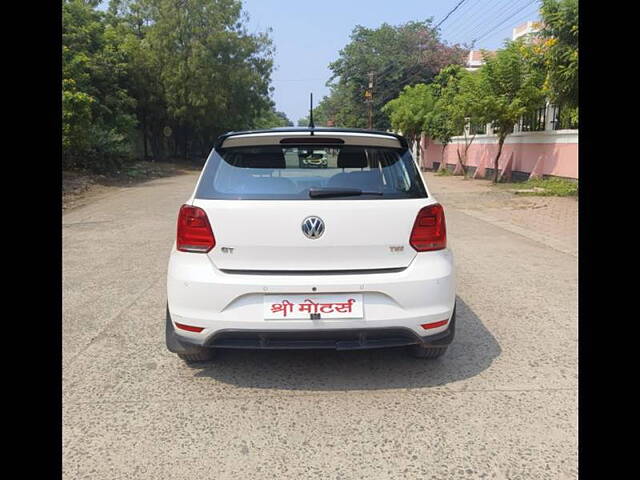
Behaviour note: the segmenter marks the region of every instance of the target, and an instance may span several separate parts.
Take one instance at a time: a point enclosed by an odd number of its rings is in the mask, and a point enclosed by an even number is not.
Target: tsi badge
[[[393,253],[398,253],[403,252],[404,248],[404,246],[389,246],[390,252]]]

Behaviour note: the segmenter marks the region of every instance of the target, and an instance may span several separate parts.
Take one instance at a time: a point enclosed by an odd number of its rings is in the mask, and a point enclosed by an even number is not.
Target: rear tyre
[[[426,347],[422,345],[412,345],[409,351],[412,356],[416,358],[433,359],[437,358],[443,355],[447,350],[448,346],[436,347]]]
[[[177,354],[181,359],[187,363],[192,363],[208,361],[214,359],[216,355],[216,351],[212,348],[204,348],[197,352],[186,354]]]

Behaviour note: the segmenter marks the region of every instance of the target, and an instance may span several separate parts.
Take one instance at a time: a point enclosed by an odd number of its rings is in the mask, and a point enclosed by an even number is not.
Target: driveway
[[[577,478],[577,260],[574,246],[561,233],[536,236],[535,220],[524,226],[512,215],[495,213],[509,208],[483,184],[427,174],[431,189],[445,207],[449,241],[457,262],[458,298],[456,339],[444,357],[430,362],[414,359],[397,350],[346,352],[322,351],[224,351],[215,363],[187,366],[164,347],[165,274],[179,206],[190,194],[198,175],[186,174],[124,188],[63,214],[63,471],[65,479],[305,478],[562,479]],[[481,208],[478,195],[495,207]]]

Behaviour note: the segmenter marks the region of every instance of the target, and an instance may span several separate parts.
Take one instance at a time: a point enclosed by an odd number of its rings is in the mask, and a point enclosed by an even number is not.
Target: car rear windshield
[[[422,198],[427,196],[417,168],[408,150],[378,147],[303,145],[242,147],[214,150],[208,160],[196,193],[196,199],[276,199],[280,200],[295,199],[391,199]]]

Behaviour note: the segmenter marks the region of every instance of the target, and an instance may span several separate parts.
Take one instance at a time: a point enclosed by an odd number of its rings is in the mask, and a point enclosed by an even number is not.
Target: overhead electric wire
[[[486,36],[479,41],[484,45],[494,43],[500,34],[500,29]],[[517,17],[512,20],[515,25],[520,25],[526,21],[531,21],[533,16],[536,12],[535,10],[522,16]],[[511,39],[511,34],[508,38]]]
[[[514,17],[528,8],[533,2],[526,3],[509,1],[498,3],[494,0],[481,5],[484,10],[473,16],[472,22],[466,22],[461,19],[473,15],[472,8],[467,8],[463,17],[460,10],[457,17],[451,25],[443,32],[450,42],[467,44],[474,39],[485,39],[495,30]],[[498,17],[499,23],[487,31],[485,25],[491,17]],[[527,16],[535,13],[538,7],[524,15]],[[496,15],[495,11],[500,12],[501,15]],[[477,4],[473,4],[474,9]]]
[[[532,0],[532,1],[516,12],[505,19],[500,23],[479,37],[477,37],[473,40],[473,44],[478,41],[484,38],[495,30],[500,27],[514,16],[516,15],[534,3],[535,3],[539,0]]]
[[[527,0],[524,0],[519,2],[510,2],[506,5],[496,5],[496,10],[500,10],[498,14],[490,11],[488,15],[473,23],[465,33],[466,37],[470,42],[482,33],[486,32],[488,23],[502,22],[506,18],[516,13],[526,5]]]
[[[515,16],[521,13],[538,0],[533,0],[525,4],[510,1],[503,2],[504,8],[500,7],[500,0],[494,0],[489,3],[500,8],[503,17],[500,22],[480,35],[477,35],[488,18],[496,16],[492,9],[486,9],[487,4],[482,4],[485,14],[478,20],[477,16],[472,17],[474,21],[471,29],[467,29],[466,33],[473,33],[468,38],[474,38],[474,42],[485,38]],[[380,87],[384,88],[390,82],[383,76],[388,72],[395,68],[404,68],[396,63],[392,63],[378,70],[371,70],[374,74],[374,90],[380,91]],[[459,16],[466,11],[468,15],[474,6],[478,5],[481,0],[469,3],[463,6],[466,1],[462,0],[437,24],[436,29],[460,7],[464,7],[457,12]],[[402,79],[402,83],[407,85],[411,84],[425,73],[419,70],[415,72],[403,72],[409,75]],[[464,27],[464,24],[460,24],[461,17],[455,16],[458,23],[457,31]]]
[[[466,0],[461,0],[448,14],[436,25],[436,29],[449,18],[449,16],[455,12]]]
[[[488,1],[482,0],[477,1],[482,1],[481,10],[476,12],[477,3],[468,3],[460,10],[456,16],[447,26],[443,31],[450,38],[454,38],[459,33],[468,29],[470,25],[478,20],[478,17],[482,17],[489,10],[489,6],[497,1],[502,1],[500,0],[492,0]]]
[[[513,23],[512,17],[522,11],[523,7],[525,10],[527,6],[526,1],[520,4],[514,4],[514,8],[507,9],[504,11],[502,16],[497,16],[493,20],[494,26],[493,28],[498,29],[497,24],[502,23],[508,22]],[[487,33],[487,27],[486,22],[482,22],[473,29],[468,32],[468,38],[474,40],[483,35]]]
[[[483,4],[482,6],[483,10],[472,17],[468,22],[457,25],[459,26],[454,30],[452,29],[445,32],[450,36],[461,36],[466,39],[470,39],[473,38],[473,32],[482,27],[489,21],[500,15],[495,13],[497,12],[504,13],[505,11],[509,11],[515,4],[517,9],[517,2],[513,2],[513,0],[494,0]]]
[[[515,26],[519,26],[528,21],[538,21],[539,17],[539,9],[537,5],[533,5],[533,9],[526,10],[522,12],[517,16],[511,20],[512,24]],[[489,39],[494,38],[496,34],[498,34],[500,30],[488,35],[482,40],[486,41]]]
[[[492,5],[496,3],[496,1],[510,1],[508,0],[484,0],[479,4],[466,4],[469,8],[464,11],[459,13],[442,31],[450,37],[452,33],[458,33],[462,31],[468,30],[470,25],[478,20],[478,18],[492,11]]]

